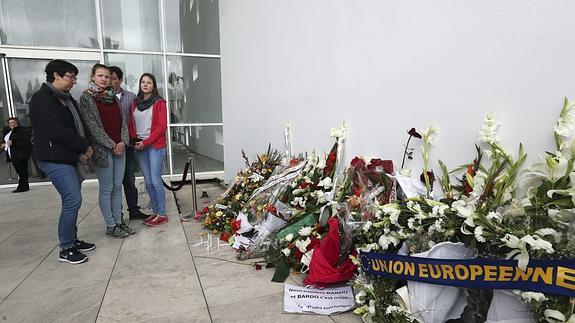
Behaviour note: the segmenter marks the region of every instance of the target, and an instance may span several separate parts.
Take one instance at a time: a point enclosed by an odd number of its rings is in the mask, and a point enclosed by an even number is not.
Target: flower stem
[[[403,169],[405,163],[405,159],[407,154],[407,152],[409,148],[409,144],[412,137],[412,135],[410,135],[407,141],[404,152],[401,166],[401,169]]]

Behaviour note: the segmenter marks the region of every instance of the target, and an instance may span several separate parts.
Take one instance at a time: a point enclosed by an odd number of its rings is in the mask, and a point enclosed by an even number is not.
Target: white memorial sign
[[[350,286],[334,288],[315,289],[296,286],[285,284],[284,297],[284,312],[291,313],[314,313],[324,315],[329,315],[350,310],[355,307],[354,295]]]

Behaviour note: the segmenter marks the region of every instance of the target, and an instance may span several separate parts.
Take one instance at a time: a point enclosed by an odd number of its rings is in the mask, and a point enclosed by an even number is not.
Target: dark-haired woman
[[[29,114],[34,132],[33,141],[33,155],[41,170],[48,176],[60,195],[63,202],[58,225],[58,234],[60,245],[59,261],[74,264],[84,263],[88,258],[83,252],[92,250],[97,246],[78,239],[77,234],[77,219],[82,200],[81,191],[82,175],[79,171],[81,163],[85,163],[92,155],[93,151],[88,140],[85,127],[78,111],[77,105],[70,92],[76,82],[78,73],[77,67],[66,61],[57,59],[49,62],[45,67],[46,81],[36,93],[31,97]]]
[[[24,192],[29,191],[28,172],[28,161],[31,156],[32,150],[31,137],[29,128],[20,126],[17,118],[12,117],[7,120],[8,126],[2,130],[2,137],[5,141],[1,144],[1,148],[4,148],[6,152],[6,161],[12,163],[18,175],[19,180],[17,189],[11,192],[15,193]]]
[[[139,86],[139,90],[137,97],[132,106],[132,118],[130,124],[130,136],[135,143],[134,148],[136,151],[140,167],[144,176],[145,185],[152,204],[153,214],[143,222],[152,227],[162,225],[167,223],[165,195],[162,180],[162,174],[164,161],[166,153],[166,133],[167,125],[166,102],[159,94],[155,77],[149,73],[145,73],[140,77]]]
[[[94,148],[94,154],[92,158],[98,179],[99,185],[99,206],[107,228],[106,235],[116,238],[123,238],[136,232],[122,221],[121,205],[122,183],[125,167],[125,149],[129,143],[128,129],[123,121],[122,115],[114,91],[110,87],[110,71],[105,65],[97,64],[92,67],[90,88],[84,91],[80,99],[80,111],[86,121],[86,125],[89,130],[91,143]]]

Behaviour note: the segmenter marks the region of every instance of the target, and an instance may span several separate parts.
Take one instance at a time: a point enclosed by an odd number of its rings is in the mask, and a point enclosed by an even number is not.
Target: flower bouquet
[[[204,217],[204,226],[208,229],[215,231],[233,233],[233,229],[232,222],[256,189],[263,185],[268,178],[273,174],[275,168],[281,164],[282,155],[269,146],[266,154],[258,155],[256,160],[250,163],[243,150],[242,155],[248,169],[240,171],[236,176],[233,183],[219,199],[216,204],[203,209],[201,213]]]

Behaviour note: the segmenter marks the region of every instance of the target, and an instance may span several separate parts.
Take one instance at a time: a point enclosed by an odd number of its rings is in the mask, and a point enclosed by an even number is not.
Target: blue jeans
[[[74,247],[77,236],[77,222],[78,212],[81,206],[82,201],[81,188],[81,176],[78,172],[75,166],[67,164],[61,164],[38,160],[37,163],[40,168],[49,178],[61,196],[62,205],[58,227],[58,235],[60,243],[60,249],[65,250]]]
[[[122,183],[124,175],[125,165],[125,154],[119,157],[115,156],[110,150],[107,153],[108,167],[100,167],[96,166],[95,168],[99,184],[99,206],[107,227],[113,227],[118,224],[122,224],[121,202],[122,204]]]
[[[137,188],[135,184],[135,173],[137,168],[137,164],[133,147],[127,147],[125,153],[126,159],[126,163],[123,181],[124,194],[126,199],[127,204],[129,213],[133,213],[137,212],[141,209],[138,205],[138,192]]]
[[[163,165],[166,154],[166,148],[156,149],[152,146],[148,146],[141,151],[136,152],[139,161],[140,167],[144,176],[145,185],[152,204],[152,209],[154,214],[162,215],[166,215],[165,204],[165,193],[162,180]]]

